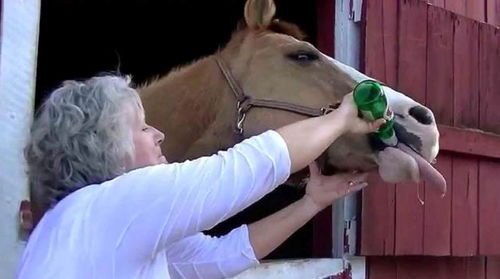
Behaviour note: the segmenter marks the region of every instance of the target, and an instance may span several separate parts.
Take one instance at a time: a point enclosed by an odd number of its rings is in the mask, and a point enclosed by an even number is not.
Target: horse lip
[[[422,141],[418,136],[413,133],[408,131],[404,126],[395,121],[394,126],[395,133],[399,143],[402,143],[409,147],[423,158],[425,158],[422,154],[422,145],[423,147]]]
[[[396,136],[398,139],[398,144],[403,144],[414,151],[416,153],[430,163],[422,154],[421,145],[422,147],[421,141],[417,136],[413,134],[408,132],[400,123],[395,122],[394,126],[395,128]],[[390,146],[381,141],[377,135],[373,133],[368,135],[369,142],[371,147],[375,153],[381,151]]]

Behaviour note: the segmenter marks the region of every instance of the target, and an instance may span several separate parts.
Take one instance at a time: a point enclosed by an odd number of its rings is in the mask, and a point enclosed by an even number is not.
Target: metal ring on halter
[[[246,113],[243,112],[243,107],[241,107],[241,102],[237,102],[237,120],[236,127],[239,134],[243,134],[243,123],[246,117]]]
[[[320,109],[321,113],[324,115],[325,115],[333,111],[335,109],[331,107],[324,107]]]

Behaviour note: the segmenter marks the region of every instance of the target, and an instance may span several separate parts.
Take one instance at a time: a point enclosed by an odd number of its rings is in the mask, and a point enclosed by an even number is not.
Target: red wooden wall
[[[438,7],[444,8],[458,14],[467,16],[468,17],[482,22],[486,22],[493,25],[500,26],[500,0],[427,0],[427,2]]]
[[[368,257],[367,265],[368,267],[367,274],[367,278],[372,279],[426,279],[430,278],[437,279],[496,279],[500,278],[500,257],[442,257],[408,256],[402,257]]]
[[[500,171],[500,30],[492,25],[481,23],[419,0],[365,0],[365,46],[364,59],[365,73],[386,83],[431,108],[435,113],[441,133],[441,152],[438,158],[437,167],[446,178],[449,188],[446,197],[442,199],[432,191],[426,192],[425,185],[405,184],[394,185],[383,183],[373,178],[370,186],[363,193],[361,240],[361,255],[417,255],[454,256],[500,255],[500,180],[497,176]],[[417,189],[425,200],[425,205],[420,205],[417,196]],[[445,5],[452,0],[442,1]],[[487,134],[476,129],[492,133]]]

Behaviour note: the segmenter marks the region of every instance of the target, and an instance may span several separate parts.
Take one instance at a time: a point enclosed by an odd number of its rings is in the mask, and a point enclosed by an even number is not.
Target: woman
[[[257,263],[318,212],[337,198],[366,186],[366,174],[342,174],[330,177],[321,176],[315,164],[310,164],[311,176],[303,198],[280,211],[253,224],[241,226],[222,238],[212,238],[201,233],[244,209],[284,182],[290,174],[305,167],[321,154],[335,139],[345,133],[368,133],[376,130],[384,121],[368,123],[358,118],[351,94],[347,95],[339,109],[327,115],[298,122],[248,139],[230,149],[211,156],[181,163],[168,164],[159,147],[165,135],[145,123],[143,109],[137,92],[129,86],[129,79],[117,76],[95,77],[83,82],[69,81],[53,92],[38,111],[31,130],[31,139],[26,149],[32,191],[37,200],[49,208],[31,235],[18,270],[18,278],[170,278],[222,278],[234,275]]]

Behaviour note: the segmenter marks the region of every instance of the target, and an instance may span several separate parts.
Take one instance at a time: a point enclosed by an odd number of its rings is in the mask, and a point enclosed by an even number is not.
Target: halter
[[[327,114],[334,110],[336,107],[332,105],[320,108],[312,108],[304,106],[281,101],[264,99],[257,99],[245,94],[234,78],[230,70],[220,56],[216,55],[215,59],[219,68],[224,76],[236,99],[237,103],[237,109],[236,132],[239,135],[243,135],[244,131],[243,125],[248,111],[254,107],[282,110],[311,117],[315,117]]]

